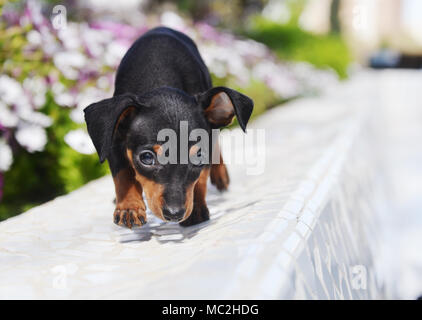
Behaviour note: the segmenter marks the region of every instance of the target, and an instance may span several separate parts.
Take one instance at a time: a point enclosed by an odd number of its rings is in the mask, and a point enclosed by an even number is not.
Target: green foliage
[[[300,28],[294,23],[290,23],[283,25],[256,16],[253,20],[251,28],[246,33],[246,35],[267,45],[276,52],[279,58],[284,60],[305,61],[310,63],[319,68],[323,68],[330,67],[336,71],[339,77],[343,79],[347,77],[347,69],[352,59],[348,49],[346,45],[339,34],[316,35],[305,31]]]
[[[3,194],[0,204],[0,221],[25,211],[32,207],[74,190],[91,180],[98,178],[108,173],[108,165],[100,165],[97,155],[86,155],[78,153],[65,143],[64,137],[70,130],[84,127],[73,122],[69,116],[71,110],[57,105],[49,93],[46,103],[40,111],[48,116],[53,120],[53,124],[47,128],[48,142],[43,152],[30,153],[16,143],[14,145],[14,160],[11,168],[3,174],[4,183]],[[66,79],[58,73],[51,61],[44,57],[42,50],[38,49],[31,51],[25,50],[27,43],[26,35],[32,29],[32,25],[5,27],[4,21],[0,20],[0,51],[1,73],[12,75],[17,81],[22,82],[26,77],[39,76],[44,77],[50,74],[58,75],[61,83],[68,87],[74,82]],[[13,3],[0,0],[0,13],[6,4],[10,5],[21,6],[24,4],[17,2]]]

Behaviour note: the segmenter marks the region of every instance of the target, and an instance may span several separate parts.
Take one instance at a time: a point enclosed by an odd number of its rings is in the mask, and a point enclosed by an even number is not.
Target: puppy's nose
[[[183,217],[185,213],[185,209],[183,208],[178,208],[166,207],[168,208],[163,208],[163,214],[164,218],[168,221],[178,222],[178,221],[182,220]]]

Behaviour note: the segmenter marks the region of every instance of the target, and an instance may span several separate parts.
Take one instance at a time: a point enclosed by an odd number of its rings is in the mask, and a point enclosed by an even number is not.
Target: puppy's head
[[[236,91],[223,87],[216,87],[195,96],[191,96],[177,89],[163,87],[142,95],[124,94],[92,104],[84,110],[88,131],[102,162],[113,152],[113,144],[123,143],[126,157],[145,193],[151,211],[158,217],[167,221],[182,221],[188,218],[192,212],[194,200],[194,188],[197,183],[205,183],[209,167],[213,157],[213,141],[211,131],[229,125],[235,115],[241,127],[245,129],[253,108],[252,100]],[[114,139],[118,135],[122,139]]]

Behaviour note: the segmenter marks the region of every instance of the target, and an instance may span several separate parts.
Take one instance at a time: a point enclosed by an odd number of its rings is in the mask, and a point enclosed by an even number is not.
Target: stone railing
[[[251,137],[261,129],[265,129],[265,149],[258,148],[259,138],[248,146],[257,148],[246,152],[247,160],[264,161],[256,171],[249,169],[253,164],[229,164],[232,183],[228,192],[220,194],[210,185],[208,197],[211,220],[201,225],[185,228],[160,222],[150,214],[148,223],[141,228],[132,230],[120,228],[112,223],[114,190],[110,176],[99,179],[68,195],[61,197],[0,223],[0,298],[145,298],[149,299],[222,298],[249,299],[310,298],[325,299],[380,298],[385,297],[381,279],[376,278],[374,259],[377,241],[378,204],[385,201],[379,182],[375,145],[377,137],[373,117],[373,106],[377,98],[371,90],[371,77],[361,76],[329,90],[321,97],[303,99],[271,110],[252,124],[248,133]],[[223,143],[223,155],[237,155],[246,150],[242,147],[230,148]],[[242,135],[235,129],[233,136]]]

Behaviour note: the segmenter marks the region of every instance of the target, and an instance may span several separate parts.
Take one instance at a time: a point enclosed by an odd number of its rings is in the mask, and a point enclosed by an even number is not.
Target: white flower
[[[77,51],[63,51],[56,54],[53,59],[56,66],[63,74],[68,79],[74,80],[78,78],[78,69],[82,69],[86,65],[87,59],[83,54]]]
[[[60,46],[54,35],[50,32],[50,29],[46,26],[41,26],[39,31],[42,37],[42,47],[45,54],[49,56],[53,56],[55,53],[59,51],[61,47]]]
[[[85,131],[81,129],[76,129],[78,130],[69,131],[64,138],[65,142],[72,148],[80,153],[85,154],[91,154],[95,153],[95,148],[89,136]]]
[[[35,106],[38,107],[38,108],[43,106],[46,102],[46,98],[45,94],[34,94],[32,100]]]
[[[83,31],[81,35],[83,40],[84,45],[88,47],[89,53],[95,57],[99,57],[103,54],[105,45],[113,40],[110,32],[103,30],[98,30],[87,27],[82,30]]]
[[[16,139],[19,143],[21,145],[26,148],[29,152],[42,151],[47,142],[47,137],[46,133],[44,129],[38,126],[34,125],[26,125],[19,128],[18,129],[15,134]]]
[[[16,114],[14,114],[1,100],[0,103],[0,124],[1,124],[6,127],[15,127],[17,124],[19,120],[19,119]]]
[[[42,41],[42,37],[40,33],[39,32],[35,30],[30,30],[27,35],[27,39],[30,44],[38,46],[39,45],[41,45]]]
[[[114,67],[116,67],[120,62],[127,50],[127,47],[123,45],[120,43],[113,41],[108,44],[106,48],[106,51],[104,55],[104,63],[109,66]]]
[[[57,82],[52,85],[51,89],[53,93],[54,99],[57,104],[61,106],[69,107],[74,105],[75,104],[75,100],[74,96],[69,93],[61,82]]]
[[[97,85],[99,89],[109,89],[112,84],[106,76],[100,76],[97,81]]]
[[[239,57],[233,59],[231,62],[227,64],[229,72],[237,78],[239,82],[246,86],[249,81],[249,72],[248,68],[246,68],[245,64],[241,56],[237,56]]]
[[[255,65],[252,72],[255,78],[259,79],[264,82],[279,96],[285,98],[290,98],[301,94],[301,89],[294,73],[290,72],[292,71],[284,65],[268,60],[263,60]]]
[[[76,96],[76,108],[73,109],[70,114],[70,118],[77,123],[83,123],[85,122],[83,110],[84,109],[91,104],[99,101],[111,96],[112,92],[108,91],[104,91],[94,87],[87,88]]]
[[[0,75],[0,99],[7,105],[14,105],[16,109],[15,113],[19,116],[25,115],[32,111],[32,107],[27,95],[25,93],[20,83],[13,79],[5,75]]]
[[[61,93],[54,95],[55,102],[59,105],[65,107],[69,107],[74,105],[74,98],[70,93],[64,92],[62,93]]]
[[[42,113],[38,112],[30,111],[30,112],[23,114],[20,115],[20,118],[25,121],[29,123],[43,127],[48,127],[53,123],[52,119],[48,116]]]
[[[0,139],[0,171],[5,172],[3,171],[7,171],[10,167],[13,161],[13,156],[12,151],[9,145],[7,145],[5,141],[2,139]]]
[[[256,58],[265,58],[268,54],[268,50],[264,45],[253,40],[236,40],[233,45],[236,50],[240,55],[245,56],[253,56]]]
[[[60,28],[58,31],[58,37],[62,42],[64,46],[67,50],[77,50],[82,45],[81,40],[81,38],[78,26],[76,23],[67,23],[65,28]]]
[[[208,67],[210,71],[218,77],[223,78],[228,74],[227,66],[227,62],[226,55],[227,57],[227,52],[225,48],[214,45],[206,45],[198,47],[203,58],[205,63]]]
[[[161,15],[160,20],[162,25],[172,28],[180,30],[185,28],[185,24],[183,20],[179,15],[174,12],[170,11],[166,11]]]
[[[6,75],[1,75],[0,78],[0,99],[5,103],[9,105],[14,104],[21,98],[24,94],[22,87],[19,82],[11,78]]]
[[[40,77],[33,77],[31,78],[26,78],[23,83],[23,88],[28,91],[31,95],[32,97],[32,101],[36,107],[40,107],[44,105],[46,101],[46,97],[45,96],[47,91],[47,87],[46,83],[44,79]]]
[[[41,3],[38,1],[33,0],[29,0],[27,3],[29,14],[30,12],[32,22],[36,24],[37,25],[42,24],[44,20],[44,18],[41,12],[42,12]]]
[[[54,95],[60,94],[64,92],[66,88],[65,87],[61,82],[55,82],[51,87],[51,89]]]

